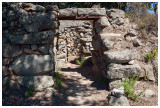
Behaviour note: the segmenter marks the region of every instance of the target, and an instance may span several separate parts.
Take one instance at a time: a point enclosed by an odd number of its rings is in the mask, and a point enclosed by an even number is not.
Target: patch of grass
[[[132,77],[127,80],[122,81],[122,86],[124,87],[124,91],[127,96],[133,100],[135,100],[144,92],[141,92],[137,94],[135,94],[135,90],[134,86],[135,82],[139,80],[139,77]]]
[[[146,62],[149,62],[153,60],[157,57],[158,53],[158,50],[154,49],[152,51],[145,54],[144,57]]]
[[[30,97],[34,95],[34,91],[33,93],[32,89],[29,88],[29,86],[27,86],[28,90],[26,92],[28,97]]]
[[[83,57],[82,55],[81,60],[76,60],[76,63],[82,67],[86,64],[85,63],[86,59],[84,55]]]
[[[61,69],[59,69],[58,72],[54,72],[54,76],[55,80],[54,87],[56,89],[58,89],[62,87],[62,79],[63,75],[60,73]]]

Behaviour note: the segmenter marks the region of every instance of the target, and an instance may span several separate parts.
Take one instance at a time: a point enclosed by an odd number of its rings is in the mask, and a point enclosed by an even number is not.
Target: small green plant
[[[84,57],[86,56],[82,56],[81,59],[81,61],[77,60],[76,61],[77,64],[81,66],[81,67],[85,65],[86,58]]]
[[[54,72],[55,83],[54,86],[55,89],[58,89],[62,87],[62,82],[61,78],[64,76],[60,73],[61,69],[58,69],[58,72]]]
[[[62,86],[62,80],[58,78],[56,78],[55,81],[54,88],[57,89],[61,88]]]
[[[149,62],[153,60],[157,57],[158,53],[158,50],[154,49],[152,51],[145,54],[144,57],[146,62]]]
[[[29,86],[27,86],[28,90],[29,91],[26,91],[28,97],[29,97],[34,95],[34,91],[33,93],[32,88],[31,90]]]
[[[138,77],[132,77],[127,80],[122,81],[122,86],[124,87],[124,91],[127,96],[132,99],[135,100],[144,92],[141,92],[137,94],[135,94],[135,90],[134,86],[135,82],[140,78]]]

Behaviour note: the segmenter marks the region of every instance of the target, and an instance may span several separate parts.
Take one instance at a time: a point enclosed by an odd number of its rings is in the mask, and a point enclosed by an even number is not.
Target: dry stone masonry
[[[129,22],[125,15],[124,11],[116,9],[107,10],[104,8],[76,8],[58,9],[58,7],[49,5],[45,7],[39,5],[35,5],[30,3],[3,3],[2,12],[2,26],[3,30],[2,43],[3,48],[2,55],[2,62],[3,66],[2,71],[3,79],[9,79],[16,81],[23,86],[29,86],[37,91],[41,91],[48,87],[52,86],[54,82],[52,77],[55,70],[56,71],[60,68],[68,61],[68,57],[75,56],[80,56],[84,55],[88,56],[92,56],[92,61],[93,65],[92,69],[93,73],[98,76],[102,76],[107,78],[109,82],[110,89],[116,88],[116,83],[117,85],[122,82],[119,80],[131,76],[137,76],[144,77],[149,74],[149,79],[153,81],[155,80],[154,74],[157,73],[158,67],[156,60],[148,64],[144,62],[144,51],[150,51],[153,46],[151,42],[149,43],[142,40],[139,37],[138,39],[139,33],[136,25]],[[154,40],[158,38],[155,37]],[[147,47],[144,46],[147,44]]]

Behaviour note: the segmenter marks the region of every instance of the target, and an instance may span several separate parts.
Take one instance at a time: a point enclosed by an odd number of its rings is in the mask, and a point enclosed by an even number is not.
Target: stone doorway
[[[92,20],[59,20],[59,25],[60,23],[59,30],[59,34],[55,39],[54,43],[56,47],[54,49],[56,57],[55,69],[58,69],[62,67],[65,63],[73,61],[72,63],[76,63],[75,62],[74,60],[80,58],[81,56],[85,56],[87,58],[91,57],[91,51],[93,50],[92,43],[91,44],[93,35],[94,21]]]

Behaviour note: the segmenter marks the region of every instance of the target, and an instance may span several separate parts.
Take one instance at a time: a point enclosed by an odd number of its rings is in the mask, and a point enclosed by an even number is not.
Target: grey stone
[[[31,45],[31,49],[34,50],[38,49],[37,48],[37,45]]]
[[[55,35],[55,33],[51,30],[47,30],[49,31],[44,31],[36,33],[29,34],[19,35],[12,35],[8,37],[11,42],[15,44],[38,44],[51,43],[52,42]]]
[[[19,47],[15,45],[3,44],[2,47],[2,53],[3,57],[14,57],[18,56],[22,54],[22,51],[18,48]]]
[[[54,5],[49,5],[46,7],[46,11],[58,11],[59,9],[57,5],[52,6]]]
[[[145,71],[146,77],[150,79],[148,80],[155,81],[155,79],[152,65],[148,64],[146,65],[142,65],[144,66],[140,68],[143,68]]]
[[[116,22],[117,26],[118,24],[119,26],[124,24],[124,19],[123,18],[119,18]]]
[[[34,6],[34,4],[30,3],[22,3],[22,6],[23,8],[30,7]]]
[[[78,16],[106,16],[106,12],[105,8],[78,8]]]
[[[31,90],[36,91],[42,91],[47,88],[52,86],[54,84],[53,77],[51,76],[46,76],[42,75],[44,76],[18,76],[17,80],[18,78],[18,83],[23,86],[29,87]]]
[[[130,29],[128,33],[126,34],[133,36],[134,36],[138,35],[138,31],[137,31],[134,29]]]
[[[14,72],[19,75],[31,75],[44,74],[49,72],[53,70],[53,62],[50,55],[23,55],[21,56],[14,61],[11,67]]]
[[[124,96],[122,96],[119,98],[113,96],[109,96],[109,105],[114,106],[130,106],[128,101],[126,97]]]
[[[110,26],[110,24],[107,18],[105,17],[101,17],[97,22],[97,26],[105,27]]]
[[[36,32],[44,30],[53,30],[58,27],[58,23],[57,22],[52,20],[51,18],[46,15],[38,14],[32,14],[34,15],[22,16],[21,16],[19,21],[21,26],[28,32]]]
[[[106,72],[108,80],[109,79],[124,78],[130,77],[133,76],[139,76],[141,72],[141,68],[138,64],[132,65],[125,65],[110,63],[112,64],[108,65],[108,70]]]
[[[43,53],[47,55],[48,53],[49,55],[49,51],[50,45],[39,45],[38,48],[38,50],[42,51]]]
[[[60,9],[59,12],[59,17],[70,17],[77,16],[77,8],[67,8],[65,9]]]
[[[145,97],[150,98],[150,97],[154,97],[155,96],[155,92],[153,90],[147,89],[146,89],[144,93]]]
[[[9,69],[5,66],[2,66],[2,76],[4,77],[10,75]]]
[[[109,63],[126,63],[137,58],[137,51],[134,49],[130,50],[126,50],[118,51],[108,52],[104,52],[105,58],[106,56],[106,61]]]
[[[122,84],[121,80],[110,80],[109,85],[109,89],[112,90],[115,88],[117,88],[122,85]]]
[[[140,40],[136,38],[136,39],[133,40],[133,44],[136,48],[137,47],[142,45],[141,40]]]
[[[111,95],[116,97],[119,98],[124,94],[124,87],[123,86],[117,89],[115,88],[111,91]]]
[[[125,16],[125,12],[123,10],[117,9],[110,9],[112,10],[108,10],[107,13],[108,16],[113,19],[120,18],[124,18]]]

